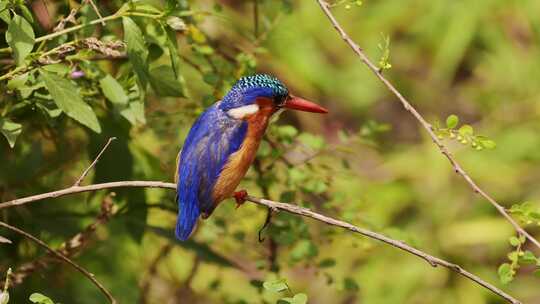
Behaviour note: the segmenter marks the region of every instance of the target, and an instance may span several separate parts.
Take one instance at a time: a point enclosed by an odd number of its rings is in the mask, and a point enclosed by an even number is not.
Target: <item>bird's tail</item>
[[[199,207],[197,202],[180,202],[178,195],[176,199],[180,210],[178,215],[175,233],[177,238],[182,241],[186,241],[191,234],[194,228],[200,213]]]

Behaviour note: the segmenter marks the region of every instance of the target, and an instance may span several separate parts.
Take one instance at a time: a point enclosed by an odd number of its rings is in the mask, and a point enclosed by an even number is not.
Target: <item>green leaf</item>
[[[35,41],[35,35],[31,25],[22,17],[18,15],[15,15],[10,22],[8,28],[5,35],[6,41],[11,48],[16,62],[18,66],[23,65],[25,59],[31,52],[33,48]]]
[[[147,61],[149,52],[144,39],[143,33],[137,25],[131,18],[127,17],[123,17],[124,39],[126,43],[127,47],[127,53],[130,61],[141,84],[143,89],[145,89],[148,82],[149,75],[148,74],[148,66]]]
[[[7,86],[8,89],[11,90],[19,89],[23,87],[28,79],[28,73],[23,73],[25,74],[19,75],[8,81]]]
[[[517,237],[513,236],[511,237],[510,237],[509,241],[511,245],[515,247],[521,244],[520,240]]]
[[[530,251],[525,251],[521,257],[520,258],[520,262],[527,264],[535,264],[539,262],[539,259]]]
[[[119,84],[117,80],[110,75],[108,73],[106,76],[99,80],[100,86],[106,98],[112,102],[118,104],[127,104],[129,99],[123,87]]]
[[[163,96],[183,97],[183,87],[181,83],[176,79],[175,73],[171,67],[166,65],[161,65],[151,69],[150,73],[151,77],[151,83],[152,87],[158,95]]]
[[[497,146],[496,145],[495,141],[488,139],[482,139],[480,142],[480,143],[484,148],[489,149],[493,149]]]
[[[332,267],[336,265],[336,263],[335,259],[331,258],[328,258],[321,261],[318,266],[321,268],[325,268]]]
[[[498,273],[501,283],[506,284],[507,284],[513,280],[515,272],[509,263],[503,263],[498,269]]]
[[[308,299],[307,295],[303,293],[298,293],[300,294],[297,294],[293,297],[288,297],[280,299],[280,301],[291,304],[306,304],[308,300]]]
[[[264,288],[269,291],[276,292],[281,292],[289,289],[285,279],[278,279],[280,280],[266,281],[262,284]]]
[[[446,120],[446,124],[447,128],[451,129],[455,128],[458,124],[459,123],[459,119],[457,115],[451,114],[453,115],[449,115]]]
[[[29,298],[29,299],[32,303],[43,304],[54,304],[54,302],[48,297],[42,294],[38,293],[32,293]]]
[[[57,106],[70,117],[88,127],[96,133],[101,133],[101,128],[95,113],[91,107],[80,97],[77,87],[68,80],[64,78],[60,77],[55,74],[41,70],[41,75],[46,87],[53,98]]]
[[[142,102],[138,101],[133,101],[129,103],[129,106],[119,112],[125,118],[133,125],[141,124],[145,124],[146,123],[145,114],[144,104]]]
[[[21,134],[22,130],[22,125],[17,123],[15,123],[5,118],[0,118],[0,131],[4,136],[7,140],[10,147],[13,148],[17,139],[17,137]]]
[[[355,280],[349,277],[346,277],[344,280],[344,286],[345,290],[351,291],[355,292],[359,290],[359,287]]]
[[[167,35],[167,45],[171,61],[172,67],[176,77],[176,79],[180,79],[180,61],[178,53],[178,48],[176,36],[176,33],[170,29],[163,27]]]
[[[0,19],[2,19],[5,23],[9,24],[11,20],[11,16],[8,9],[7,10],[8,1],[0,1]]]
[[[464,136],[469,135],[473,135],[474,132],[473,127],[467,124],[466,124],[461,127],[460,127],[458,131],[460,135]]]

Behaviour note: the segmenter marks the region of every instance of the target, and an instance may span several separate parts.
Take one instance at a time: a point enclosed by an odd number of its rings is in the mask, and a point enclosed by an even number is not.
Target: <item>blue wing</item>
[[[177,195],[176,199],[179,206],[179,213],[176,228],[177,239],[184,240],[188,239],[201,213],[210,214],[215,206],[212,197],[212,190],[219,175],[230,155],[239,149],[246,135],[248,123],[230,118],[224,112],[218,108],[219,104],[215,104],[204,112],[193,125],[187,137],[181,152],[178,168]]]

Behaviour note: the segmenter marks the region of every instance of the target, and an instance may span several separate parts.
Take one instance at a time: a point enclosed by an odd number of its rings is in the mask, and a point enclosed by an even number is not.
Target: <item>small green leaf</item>
[[[16,62],[18,66],[23,65],[25,59],[31,52],[33,48],[35,41],[35,35],[31,25],[22,17],[16,14],[12,19],[9,24],[8,29],[5,34],[6,41],[11,48]]]
[[[456,127],[458,124],[459,123],[459,119],[457,115],[451,114],[453,115],[449,115],[446,120],[446,125],[448,129],[452,129]]]
[[[9,11],[7,7],[8,3],[8,1],[0,1],[0,19],[4,21],[5,23],[9,24],[11,20],[11,16]]]
[[[177,34],[173,31],[164,27],[163,28],[167,35],[167,45],[170,57],[173,70],[175,73],[176,79],[180,79],[180,61],[178,53],[178,45],[176,35]]]
[[[336,265],[336,263],[335,259],[331,258],[328,258],[321,261],[318,266],[321,268],[325,268],[332,267]]]
[[[146,123],[145,114],[144,104],[142,102],[138,101],[133,101],[129,103],[129,106],[119,112],[125,118],[133,125],[141,124],[145,124]]]
[[[29,298],[29,299],[32,303],[41,304],[54,304],[54,302],[48,297],[40,293],[32,293]]]
[[[355,280],[349,277],[346,277],[344,280],[344,286],[345,290],[350,291],[351,291],[355,292],[359,290],[359,287]]]
[[[461,127],[460,127],[458,131],[460,135],[464,136],[469,135],[473,135],[474,131],[472,126],[467,124],[466,124]]]
[[[513,236],[511,237],[510,237],[509,241],[511,245],[515,247],[521,244],[520,240],[517,237]]]
[[[480,142],[483,147],[487,149],[493,149],[497,146],[496,145],[495,141],[488,139],[482,139]]]
[[[269,281],[265,281],[263,284],[264,289],[274,292],[281,292],[289,289],[286,283],[286,280],[284,279],[278,279],[280,280]]]
[[[98,120],[92,108],[80,97],[77,87],[68,80],[64,78],[60,77],[55,74],[41,70],[41,75],[49,92],[53,98],[57,106],[70,117],[93,130],[94,132],[99,133],[102,131]]]
[[[520,262],[522,262],[526,264],[535,264],[539,262],[539,259],[530,251],[525,251],[521,257],[520,258]]]
[[[280,299],[280,301],[291,304],[306,304],[308,300],[308,299],[307,295],[303,293],[298,293],[300,294],[297,294],[293,297],[288,297]]]
[[[7,86],[8,89],[11,90],[19,89],[23,87],[28,79],[28,73],[23,73],[25,74],[19,75],[8,81]]]
[[[145,89],[148,82],[149,75],[148,74],[148,66],[147,61],[149,52],[142,32],[135,22],[131,18],[127,17],[123,17],[124,39],[126,43],[127,47],[127,51],[129,59],[141,84],[143,89]]]
[[[118,104],[127,104],[129,99],[123,87],[119,84],[117,80],[110,75],[108,73],[106,76],[99,80],[100,86],[106,98],[112,102]]]
[[[17,137],[21,134],[22,130],[22,125],[17,123],[15,123],[5,118],[0,118],[0,131],[4,136],[7,140],[10,147],[13,148],[17,139]]]
[[[510,283],[513,280],[515,272],[509,263],[503,263],[498,269],[498,273],[501,283],[506,284]]]

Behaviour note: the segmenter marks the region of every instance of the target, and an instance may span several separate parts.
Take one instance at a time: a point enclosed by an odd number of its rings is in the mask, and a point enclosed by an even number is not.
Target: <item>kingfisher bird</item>
[[[207,219],[222,200],[234,197],[238,205],[243,203],[248,195],[245,190],[235,191],[254,159],[258,148],[271,116],[282,108],[318,113],[328,113],[327,109],[307,100],[291,95],[285,85],[275,77],[265,74],[257,74],[239,79],[221,101],[215,103],[201,114],[191,128],[177,159],[177,169],[175,177],[177,185],[176,199],[179,209],[175,233],[178,240],[186,241],[192,233],[199,217]]]

